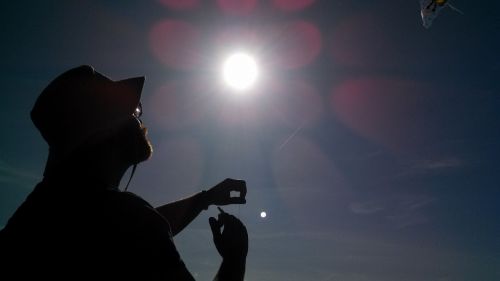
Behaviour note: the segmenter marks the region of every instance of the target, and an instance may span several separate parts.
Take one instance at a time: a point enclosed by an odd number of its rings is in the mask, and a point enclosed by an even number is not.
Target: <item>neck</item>
[[[61,182],[62,181],[72,185],[76,184],[79,185],[92,186],[98,188],[105,187],[103,188],[117,189],[123,176],[130,165],[120,161],[113,157],[99,159],[96,158],[91,161],[87,161],[86,159],[79,159],[64,161],[57,161],[58,165],[52,166],[50,170],[46,170],[44,175],[46,180]]]

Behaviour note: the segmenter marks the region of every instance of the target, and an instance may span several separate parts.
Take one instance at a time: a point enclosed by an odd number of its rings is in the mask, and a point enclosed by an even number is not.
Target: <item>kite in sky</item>
[[[424,28],[430,28],[431,25],[434,20],[438,15],[440,11],[446,7],[448,7],[452,9],[461,14],[463,14],[463,12],[458,9],[450,4],[449,1],[445,0],[420,0],[421,11],[421,15],[423,23]]]

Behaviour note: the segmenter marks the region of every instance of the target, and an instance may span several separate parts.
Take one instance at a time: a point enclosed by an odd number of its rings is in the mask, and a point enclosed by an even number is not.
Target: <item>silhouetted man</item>
[[[26,280],[36,278],[40,280],[194,280],[181,259],[171,238],[183,229],[203,210],[212,205],[245,204],[246,186],[244,181],[227,179],[207,191],[203,191],[190,197],[156,208],[132,193],[119,191],[118,186],[123,175],[128,168],[148,159],[152,153],[152,147],[146,135],[147,131],[139,118],[142,110],[140,100],[144,77],[113,81],[97,72],[91,66],[82,66],[70,70],[60,75],[45,88],[37,100],[31,114],[33,122],[49,145],[49,154],[43,179],[10,219],[7,225],[0,233],[0,275],[2,280]],[[243,280],[248,246],[248,238],[245,226],[237,218],[222,211],[218,218],[209,219],[216,247],[223,259],[216,280]],[[240,197],[231,198],[230,191],[240,191]]]

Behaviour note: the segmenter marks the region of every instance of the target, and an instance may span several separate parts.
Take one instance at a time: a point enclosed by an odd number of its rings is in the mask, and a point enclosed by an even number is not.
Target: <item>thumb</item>
[[[217,219],[213,217],[209,217],[209,222],[213,236],[215,241],[218,241],[221,237],[222,236],[221,231],[222,223],[218,221],[217,220]]]

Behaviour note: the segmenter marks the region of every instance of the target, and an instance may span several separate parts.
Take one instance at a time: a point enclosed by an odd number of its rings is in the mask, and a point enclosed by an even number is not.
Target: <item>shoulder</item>
[[[118,202],[121,204],[128,204],[129,206],[143,208],[154,209],[151,204],[141,197],[133,193],[129,192],[120,191],[114,190],[108,190],[110,191],[106,191],[106,197],[109,201],[110,202]]]
[[[170,232],[170,227],[168,221],[159,213],[156,210],[151,204],[139,196],[131,192],[113,191],[106,191],[105,200],[107,207],[116,219],[120,219],[127,224],[135,224],[141,227],[152,228],[160,228],[166,231]]]
[[[107,209],[113,212],[113,213],[117,212],[123,215],[134,215],[132,214],[143,215],[155,216],[158,214],[152,205],[138,195],[129,192],[125,192],[112,190],[106,190],[101,198],[101,204]]]

